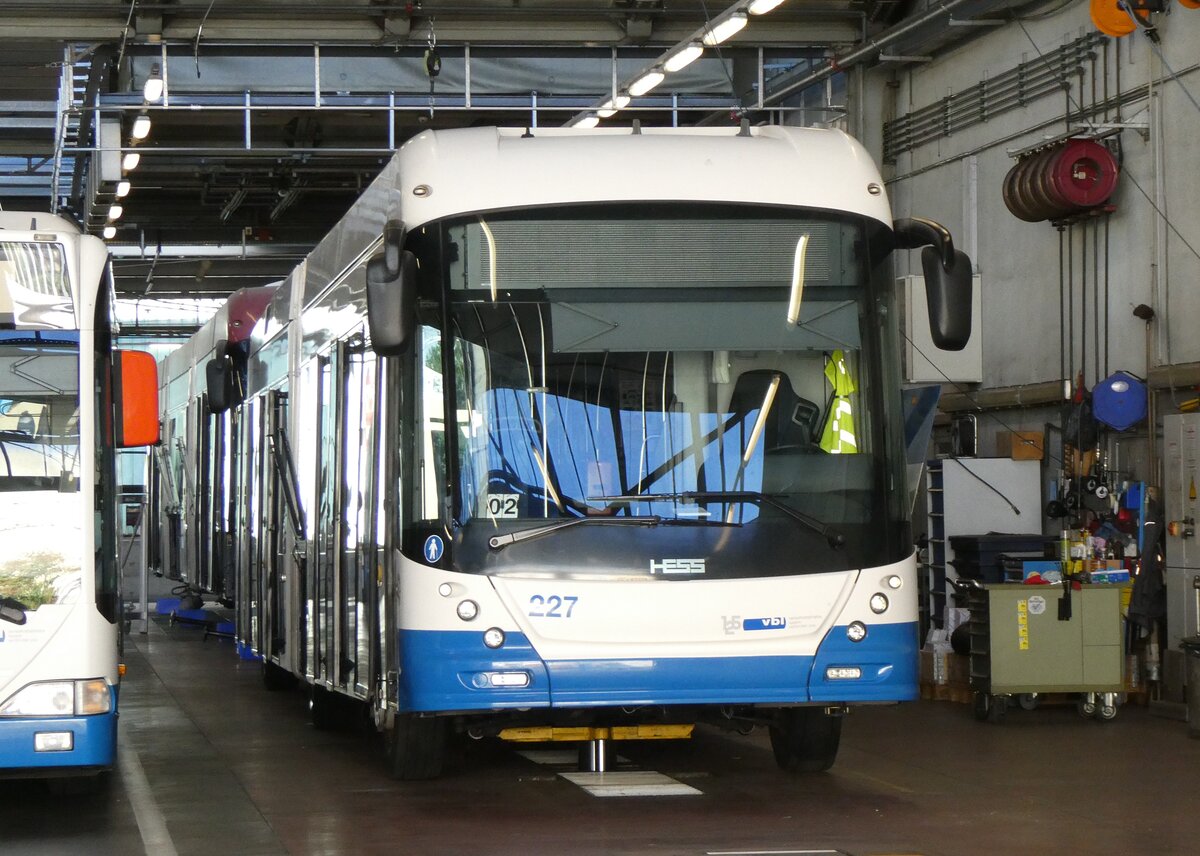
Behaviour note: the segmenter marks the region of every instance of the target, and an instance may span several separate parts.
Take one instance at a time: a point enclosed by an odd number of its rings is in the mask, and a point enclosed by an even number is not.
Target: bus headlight
[[[0,705],[0,716],[16,717],[21,716],[60,716],[104,714],[112,711],[112,700],[111,689],[103,678],[74,681],[48,681],[28,684]]]
[[[500,648],[505,643],[505,633],[499,628],[493,627],[486,630],[483,635],[483,641],[486,647],[493,649]]]
[[[853,621],[846,627],[846,633],[849,640],[853,642],[860,642],[866,638],[867,634],[867,627],[862,621]]]
[[[882,614],[888,609],[889,601],[887,597],[882,593],[876,593],[871,596],[869,603],[870,609],[877,614]]]
[[[893,574],[885,578],[885,582],[888,587],[894,590],[900,589],[903,583],[903,579],[898,575]]]
[[[479,610],[477,603],[469,599],[460,602],[457,606],[457,614],[460,619],[464,621],[472,621],[478,616]]]

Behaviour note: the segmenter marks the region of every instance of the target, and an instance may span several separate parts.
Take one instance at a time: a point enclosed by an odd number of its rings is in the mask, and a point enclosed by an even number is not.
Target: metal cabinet
[[[976,693],[976,714],[981,718],[999,719],[1011,697],[1025,703],[1045,693],[1081,693],[1080,712],[1110,720],[1116,713],[1116,694],[1123,690],[1123,629],[1119,585],[1085,585],[1068,593],[1063,586],[1035,586],[1000,584],[970,586],[971,687]]]
[[[1163,415],[1164,496],[1166,519],[1180,524],[1173,532],[1169,527],[1165,535],[1166,558],[1165,581],[1167,590],[1166,647],[1163,652],[1164,672],[1164,692],[1169,701],[1182,701],[1184,697],[1185,659],[1179,645],[1183,639],[1200,633],[1200,546],[1195,537],[1195,520],[1200,514],[1198,487],[1200,483],[1200,413]]]

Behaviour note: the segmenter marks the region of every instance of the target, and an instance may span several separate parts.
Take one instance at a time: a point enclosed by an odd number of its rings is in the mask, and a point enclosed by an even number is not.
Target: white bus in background
[[[263,657],[267,685],[305,684],[319,726],[348,704],[366,709],[382,735],[391,771],[401,779],[436,776],[454,736],[584,741],[601,769],[608,740],[687,736],[698,721],[739,729],[766,725],[781,767],[823,771],[836,757],[842,716],[852,705],[917,698],[917,570],[906,491],[892,253],[922,245],[932,328],[938,346],[961,349],[970,335],[970,263],[938,224],[923,220],[893,220],[878,171],[859,144],[840,132],[779,127],[687,129],[473,129],[422,133],[404,145],[358,202],[273,296],[245,355],[218,360],[215,376],[244,378],[237,394],[210,388],[209,403],[241,412],[245,538],[238,572],[255,601],[238,635]]]
[[[244,526],[236,518],[235,496],[240,490],[242,473],[236,458],[242,427],[238,412],[212,417],[207,398],[207,366],[224,366],[226,357],[244,362],[250,334],[277,285],[241,289],[231,295],[188,341],[165,356],[159,365],[159,404],[163,437],[150,468],[148,527],[153,530],[148,541],[148,564],[152,572],[182,584],[176,590],[194,595],[211,594],[231,604],[235,596],[234,558]]]
[[[112,350],[112,287],[107,252],[99,238],[82,235],[70,221],[45,213],[0,212],[0,656],[0,776],[57,776],[88,785],[114,763],[119,695],[119,649],[121,610],[117,548],[118,519],[115,450],[157,442],[155,361],[146,353]]]

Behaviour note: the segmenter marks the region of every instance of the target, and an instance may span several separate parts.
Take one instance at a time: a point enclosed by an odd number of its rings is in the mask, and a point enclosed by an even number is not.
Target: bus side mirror
[[[924,247],[921,255],[932,341],[940,350],[961,351],[970,340],[972,308],[972,266],[969,257],[964,253],[955,249],[949,231],[939,223],[923,218],[904,218],[894,222],[894,231],[898,248]]]
[[[223,357],[215,357],[206,363],[205,370],[207,401],[209,409],[212,413],[217,414],[225,412],[231,405],[229,393],[230,382],[229,378],[231,371],[228,358]]]
[[[385,249],[371,258],[367,263],[366,278],[367,315],[372,348],[380,356],[397,356],[406,350],[415,325],[415,314],[417,278],[417,261],[411,251],[398,251],[395,268],[388,264],[389,249]]]
[[[952,264],[947,269],[937,250],[932,247],[924,247],[921,256],[925,282],[931,337],[935,345],[941,350],[960,351],[966,346],[971,337],[972,315],[972,266],[969,257],[961,251],[954,251]]]
[[[153,356],[146,352],[127,350],[118,350],[113,352],[113,397],[115,405],[115,444],[117,448],[131,448],[158,444],[159,440],[157,367]]]
[[[234,365],[234,358],[225,340],[219,340],[215,348],[215,356],[205,364],[205,376],[208,407],[213,414],[220,414],[241,403],[244,399],[242,388],[242,379]]]
[[[12,598],[6,597],[0,597],[0,619],[19,625],[24,625],[27,620],[25,608],[20,602]]]

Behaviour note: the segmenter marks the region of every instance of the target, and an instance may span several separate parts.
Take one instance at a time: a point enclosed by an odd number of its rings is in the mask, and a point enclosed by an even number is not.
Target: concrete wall
[[[1082,77],[1071,77],[1071,112],[1102,102],[1106,83],[1110,99],[1123,92],[1131,100],[1120,109],[1120,121],[1146,126],[1118,133],[1124,166],[1112,201],[1118,208],[1108,221],[1107,269],[1105,261],[1105,217],[1095,226],[1079,225],[1065,233],[1074,248],[1074,367],[1081,367],[1083,335],[1081,269],[1087,268],[1087,386],[1119,369],[1146,376],[1146,324],[1130,313],[1138,303],[1153,306],[1161,320],[1152,331],[1155,362],[1179,364],[1200,360],[1200,177],[1195,165],[1200,154],[1200,12],[1172,2],[1168,13],[1158,16],[1161,56],[1141,31],[1097,48]],[[983,277],[983,321],[984,387],[1004,387],[1060,379],[1060,234],[1051,224],[1022,222],[1008,211],[1001,196],[1002,181],[1016,160],[1009,154],[1066,131],[1067,97],[1058,91],[949,137],[942,137],[900,155],[885,173],[896,216],[925,215],[946,223],[961,244],[971,246],[973,219],[977,236],[974,258]],[[998,26],[927,63],[875,67],[867,75],[861,138],[880,157],[882,121],[934,103],[1093,31],[1086,2],[1077,2],[1058,12]],[[1094,313],[1099,297],[1101,352],[1096,366]],[[1099,293],[1094,289],[1093,244],[1099,239]],[[1097,109],[1093,123],[1116,122],[1117,111]],[[919,273],[918,255],[910,252],[913,273]],[[977,181],[973,196],[968,178],[973,169]],[[1109,294],[1103,294],[1106,269]],[[1180,75],[1173,81],[1167,66]],[[1086,237],[1086,259],[1080,252]]]

